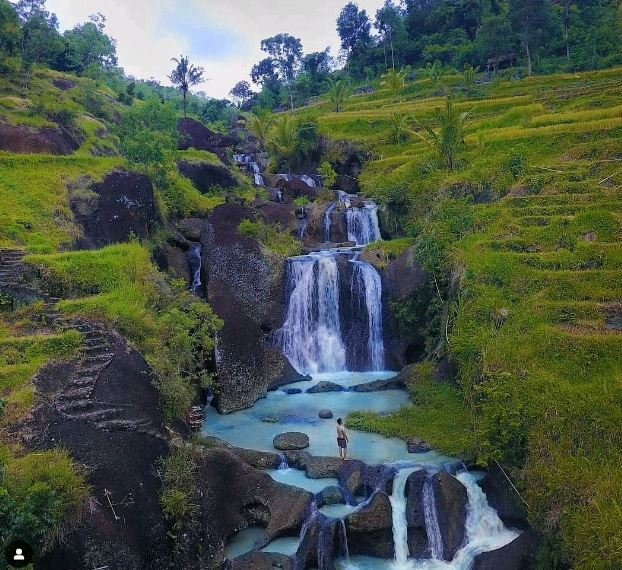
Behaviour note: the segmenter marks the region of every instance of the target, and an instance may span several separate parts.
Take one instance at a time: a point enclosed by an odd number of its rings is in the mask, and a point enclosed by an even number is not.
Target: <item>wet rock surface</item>
[[[395,471],[392,467],[385,465],[377,465],[371,466],[357,460],[350,460],[341,463],[338,476],[341,486],[350,493],[351,498],[358,497],[370,497],[376,490],[380,490],[388,494],[392,493],[393,480],[395,475]]]
[[[316,393],[337,392],[341,392],[345,391],[344,386],[333,382],[327,381],[320,381],[319,383],[312,387],[306,390],[306,392],[311,394]]]
[[[416,558],[424,558],[429,556],[429,545],[426,528],[423,501],[423,490],[427,475],[426,471],[422,470],[413,473],[408,477],[405,489],[405,493],[407,497],[407,506],[406,510],[408,543],[410,555]]]
[[[407,388],[401,378],[391,378],[384,380],[376,380],[374,381],[356,385],[351,387],[350,390],[354,392],[368,392],[392,390],[402,390]]]
[[[384,492],[376,492],[369,504],[357,511],[347,516],[345,520],[349,545],[351,554],[357,554],[382,558],[392,558],[394,554],[394,549],[392,529],[392,511],[389,498]]]
[[[443,559],[452,560],[455,554],[462,545],[465,538],[465,527],[468,501],[466,488],[454,477],[443,471],[434,475],[432,479],[439,527],[443,541]]]
[[[508,527],[515,528],[526,529],[530,527],[527,521],[527,514],[523,505],[518,495],[511,487],[507,479],[496,464],[492,462],[485,477],[478,483],[486,494],[489,505],[496,510],[499,517]]]
[[[305,434],[301,432],[285,432],[274,437],[273,442],[274,447],[279,450],[282,451],[301,450],[309,447],[309,437]]]
[[[425,453],[431,450],[431,446],[426,442],[418,438],[411,437],[407,441],[407,448],[409,453],[416,454],[421,453]]]
[[[236,558],[224,566],[225,570],[273,570],[277,569],[284,570],[293,570],[293,560],[289,557],[285,555],[276,553],[252,552]]]
[[[203,561],[207,568],[216,568],[218,563],[222,564],[224,548],[229,538],[240,530],[257,525],[265,527],[266,541],[282,536],[293,536],[297,535],[309,511],[312,495],[306,491],[276,482],[266,473],[250,467],[231,451],[224,449],[213,449],[205,452],[199,460],[197,471],[197,486],[200,498],[199,507],[198,540],[202,543],[205,554]]]
[[[323,419],[332,419],[333,417],[333,413],[331,410],[327,409],[322,409],[324,410],[320,410],[319,415],[320,418]]]
[[[472,567],[473,570],[534,570],[536,567],[536,559],[535,559],[539,544],[536,535],[531,531],[526,531],[510,543],[499,549],[483,553],[475,557]]]
[[[289,466],[299,469],[304,470],[307,476],[312,479],[331,478],[337,478],[340,470],[344,462],[337,457],[313,456],[307,452],[301,451],[290,451],[285,453]]]

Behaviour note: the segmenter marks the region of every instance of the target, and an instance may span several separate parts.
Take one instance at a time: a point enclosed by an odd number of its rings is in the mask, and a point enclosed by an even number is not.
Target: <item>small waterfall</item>
[[[341,336],[339,310],[339,284],[338,267],[335,257],[329,254],[318,253],[288,259],[287,278],[291,290],[285,323],[278,333],[279,344],[292,365],[298,372],[312,374],[322,372],[344,371],[346,362],[345,347]]]
[[[289,469],[289,466],[285,454],[281,453],[279,454],[279,458],[280,464],[279,462],[278,470],[285,470]]]
[[[256,186],[265,186],[265,182],[263,178],[260,173],[255,173],[254,176],[254,181]]]
[[[314,179],[310,176],[306,175],[302,175],[301,177],[300,175],[300,180],[304,182],[310,187],[315,188],[317,185],[315,179]]]
[[[199,294],[201,287],[202,251],[202,247],[200,243],[193,245],[187,253],[187,257],[192,271],[193,279],[190,289],[194,294]]]
[[[298,234],[299,240],[303,238],[308,225],[308,220],[306,216],[304,206],[302,206],[300,210],[300,214],[301,215],[297,216],[298,220]]]
[[[431,553],[433,559],[439,560],[443,560],[443,543],[438,520],[434,491],[433,484],[433,475],[428,475],[424,484],[423,493],[424,516],[427,535]]]
[[[393,536],[395,555],[395,566],[396,570],[404,568],[408,568],[408,558],[409,554],[408,539],[408,532],[406,515],[407,499],[405,492],[408,477],[419,468],[407,468],[399,470],[394,479],[392,494],[390,498],[392,509],[392,520]]]
[[[336,206],[336,202],[333,202],[326,210],[324,216],[323,224],[324,242],[330,242],[330,232],[332,220],[331,217],[334,210]]]
[[[372,202],[367,202],[362,208],[356,207],[349,207],[346,211],[346,220],[347,224],[348,240],[356,243],[356,245],[365,245],[381,239],[377,214],[377,205]]]
[[[345,522],[342,518],[339,522],[338,531],[338,541],[339,547],[338,556],[346,560],[348,563],[350,559],[349,550],[347,539],[347,534]]]
[[[337,193],[339,202],[343,203],[346,207],[347,208],[349,208],[351,204],[351,195],[341,190],[340,189]]]
[[[383,370],[385,361],[382,310],[382,285],[379,273],[371,264],[357,260],[353,260],[354,269],[351,282],[352,298],[365,301],[367,316],[367,353],[369,360],[369,368],[374,371]]]

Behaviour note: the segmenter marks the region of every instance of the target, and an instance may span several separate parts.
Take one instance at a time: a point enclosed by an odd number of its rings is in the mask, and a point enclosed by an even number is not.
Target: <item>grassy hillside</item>
[[[424,379],[414,389],[416,407],[388,417],[358,416],[353,418],[357,426],[400,435],[425,435],[443,450],[455,451],[457,441],[482,462],[497,460],[507,467],[526,500],[532,521],[551,538],[542,557],[542,568],[555,568],[560,557],[579,569],[614,569],[622,564],[622,342],[622,69],[601,72],[537,77],[516,81],[499,80],[467,90],[458,75],[436,88],[427,80],[412,81],[396,97],[381,88],[371,94],[350,97],[342,112],[334,113],[326,100],[298,111],[302,120],[316,120],[327,137],[358,143],[373,156],[362,171],[362,189],[390,209],[404,236],[411,239],[419,259],[440,285],[435,329],[428,331],[430,347],[443,340],[441,352],[457,362],[460,372],[452,395],[430,396]],[[434,150],[411,131],[425,134],[420,122],[436,127],[435,112],[445,107],[445,95],[451,94],[459,111],[471,111],[471,122],[456,170],[445,170]],[[395,124],[398,117],[406,140],[396,144]],[[449,409],[456,419],[450,426],[442,418]],[[456,411],[455,400],[464,404]]]

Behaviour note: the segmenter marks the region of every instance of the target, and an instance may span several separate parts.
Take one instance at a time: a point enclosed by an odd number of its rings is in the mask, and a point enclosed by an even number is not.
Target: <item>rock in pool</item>
[[[344,386],[328,381],[320,381],[319,383],[312,387],[307,390],[307,393],[313,393],[336,392],[341,392],[345,390]]]
[[[281,451],[300,450],[309,447],[309,438],[305,433],[299,432],[285,432],[274,437],[273,442],[273,446],[277,449]]]
[[[324,410],[320,410],[319,415],[320,418],[323,419],[329,419],[333,418],[333,413],[331,410],[327,409],[322,409]]]
[[[283,390],[287,395],[295,395],[300,394],[302,393],[302,389],[296,388],[290,388]]]
[[[426,442],[418,438],[408,438],[407,443],[408,453],[423,453],[427,452],[431,450],[431,446]]]

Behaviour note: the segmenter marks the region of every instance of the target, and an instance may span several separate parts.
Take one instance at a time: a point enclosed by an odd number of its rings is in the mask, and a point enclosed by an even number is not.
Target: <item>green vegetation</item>
[[[238,228],[239,232],[255,239],[261,243],[270,250],[284,257],[299,255],[302,251],[300,241],[282,230],[278,224],[267,224],[261,220],[253,221],[244,218],[241,222]]]
[[[69,297],[58,304],[59,309],[67,314],[88,316],[109,321],[136,343],[154,371],[155,383],[161,394],[163,410],[168,418],[183,417],[192,404],[198,387],[206,387],[212,380],[210,372],[214,333],[222,324],[207,304],[185,291],[182,284],[168,283],[152,264],[148,250],[137,242],[106,247],[95,251],[80,251],[46,255],[30,255],[25,260],[39,272],[44,288],[58,296]]]
[[[387,417],[356,413],[349,420],[351,426],[395,435],[423,437],[447,452],[460,451],[482,463],[497,460],[505,467],[527,501],[532,522],[551,540],[542,557],[541,568],[553,568],[557,558],[577,568],[609,569],[622,564],[618,530],[621,526],[622,478],[618,475],[622,446],[620,379],[622,372],[622,339],[615,325],[622,296],[622,206],[619,158],[622,130],[618,108],[622,90],[617,69],[578,74],[564,74],[498,81],[466,90],[462,75],[445,75],[444,88],[450,94],[453,117],[469,112],[470,126],[451,161],[439,159],[439,149],[420,139],[430,135],[422,124],[441,134],[448,103],[426,78],[408,82],[397,103],[388,90],[350,97],[340,114],[335,114],[328,99],[297,111],[298,121],[317,121],[319,133],[335,141],[364,142],[372,156],[361,175],[362,192],[382,203],[396,240],[368,246],[367,251],[380,266],[412,244],[414,255],[432,278],[426,290],[393,306],[401,330],[424,333],[420,341],[430,359],[449,357],[458,365],[459,375],[454,386],[421,382],[412,397],[415,404]],[[397,143],[392,135],[395,112],[412,118],[409,129],[419,134]]]

